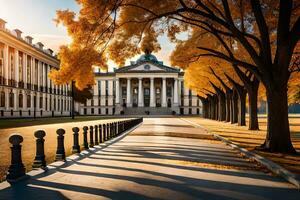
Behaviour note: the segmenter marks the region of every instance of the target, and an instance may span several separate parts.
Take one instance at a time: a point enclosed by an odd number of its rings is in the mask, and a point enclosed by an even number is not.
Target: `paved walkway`
[[[87,152],[79,157],[74,156],[66,163],[57,162],[50,165],[48,172],[39,174],[41,171],[31,172],[38,174],[29,179],[12,186],[6,183],[0,184],[0,199],[40,199],[44,200],[51,199],[118,199],[127,200],[160,199],[181,200],[196,199],[215,199],[219,200],[228,199],[254,200],[265,199],[300,199],[300,192],[281,179],[262,172],[261,168],[239,156],[237,152],[217,141],[208,140],[210,137],[204,129],[194,127],[189,123],[178,118],[151,118],[145,120],[144,124],[127,136],[119,139],[107,147],[101,146]],[[190,138],[182,138],[183,134]]]

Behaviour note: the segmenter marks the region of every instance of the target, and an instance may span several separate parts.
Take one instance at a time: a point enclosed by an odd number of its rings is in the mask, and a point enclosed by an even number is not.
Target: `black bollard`
[[[103,124],[103,140],[105,143],[106,139],[106,126],[107,125]]]
[[[89,149],[88,144],[87,134],[88,128],[89,127],[85,126],[83,128],[83,145],[84,149]]]
[[[110,140],[110,136],[109,138],[110,132],[110,123],[107,123],[106,126],[106,140]]]
[[[34,135],[37,139],[36,140],[36,154],[32,167],[35,168],[44,168],[46,167],[46,163],[44,149],[44,138],[46,134],[45,131],[41,130],[39,130],[35,132]]]
[[[91,126],[90,126],[90,142],[89,147],[94,147],[94,137],[93,134],[94,136],[93,129],[95,127]]]
[[[57,149],[56,154],[55,161],[65,161],[65,153],[64,142],[64,138],[65,130],[63,129],[59,129],[56,131],[58,136],[57,137]]]
[[[117,126],[115,121],[114,123],[114,137],[116,137],[117,133],[116,135],[117,130]]]
[[[110,128],[111,126],[110,131],[110,139],[114,138],[113,137],[113,130],[114,132],[113,128],[114,130],[113,123],[110,123]]]
[[[25,176],[25,168],[22,162],[21,147],[20,143],[24,142],[23,141],[23,137],[20,135],[17,134],[10,136],[9,141],[12,145],[11,150],[11,164],[8,171],[6,178],[8,182],[13,182],[22,177]]]
[[[95,136],[95,145],[99,145],[98,136],[98,125],[96,125],[94,126]]]
[[[73,140],[72,153],[80,153],[79,138],[79,128],[77,127],[73,127],[72,130],[74,132],[73,135]]]
[[[102,126],[103,125],[99,124],[99,143],[102,143],[103,141],[102,130]]]

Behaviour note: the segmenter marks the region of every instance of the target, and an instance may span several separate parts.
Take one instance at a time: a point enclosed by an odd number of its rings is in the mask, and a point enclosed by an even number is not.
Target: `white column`
[[[109,106],[113,105],[113,81],[115,80],[109,80],[108,83],[108,104]]]
[[[129,78],[127,78],[127,107],[132,107],[131,100],[131,79]]]
[[[54,110],[54,101],[55,95],[51,95],[50,99],[51,97],[51,110],[50,111]]]
[[[38,77],[37,83],[38,91],[40,91],[40,85],[41,71],[41,65],[40,67],[41,63],[38,59],[38,75],[37,79]]]
[[[45,102],[46,98],[46,94],[44,92],[42,95],[43,99],[42,108],[43,110],[47,110],[45,109],[46,107],[46,100]]]
[[[36,58],[32,57],[32,63],[31,61],[32,69],[31,67],[32,76],[31,74],[32,82],[33,88],[36,83],[36,82],[35,78],[36,80],[35,73],[36,73],[35,70],[35,59]]]
[[[156,107],[155,100],[155,92],[154,83],[154,79],[152,76],[150,79],[150,107]]]
[[[34,110],[34,94],[35,93],[31,92],[31,109]]]
[[[23,74],[24,88],[27,88],[27,66],[26,68],[27,64],[27,56],[23,51]]]
[[[51,69],[49,64],[47,67],[47,75],[46,73],[47,80],[47,84],[48,92],[49,94],[50,82],[50,77],[49,79],[48,74],[50,71]]]
[[[9,73],[9,49],[8,45],[5,45],[4,48],[4,72],[5,84],[8,85]]]
[[[140,78],[139,79],[138,94],[138,107],[143,107],[144,105],[143,99],[143,95],[142,80],[144,79]]]
[[[115,82],[116,84],[115,85],[116,89],[115,87],[116,95],[116,102],[114,103],[119,104],[120,104],[120,87],[119,78],[116,78]]]
[[[26,110],[27,108],[27,95],[24,89],[22,93],[23,95],[23,109]]]
[[[181,107],[181,87],[182,81],[180,80],[178,80],[178,95],[179,99],[178,103]]]
[[[166,78],[165,77],[161,79],[163,80],[162,83],[162,107],[167,107],[166,96]]]
[[[47,65],[43,63],[42,67],[43,69],[43,85],[41,86],[45,87],[46,85],[47,78],[46,77],[46,69]],[[44,90],[43,89],[43,91],[44,91]]]
[[[13,99],[14,103],[14,110],[17,111],[18,109],[18,105],[19,107],[18,102],[19,97],[18,99],[19,96],[18,95],[18,90],[17,89],[13,89],[14,97],[14,101]]]
[[[174,98],[174,101],[173,102],[174,106],[178,106],[178,80],[176,77],[174,80],[174,96],[173,94]]]
[[[37,110],[40,110],[40,93],[37,92],[36,98]],[[42,107],[41,111],[43,109]]]
[[[101,81],[101,102],[100,100],[101,106],[104,106],[105,104],[105,99],[106,87],[105,83],[106,85],[106,81],[102,80]]]
[[[10,104],[9,106],[10,101],[9,103],[9,96],[10,92],[7,88],[5,91],[5,106],[6,110],[9,110],[10,108]]]
[[[14,55],[15,59],[15,65],[14,63],[15,67],[15,80],[17,84],[18,87],[19,79],[19,54],[18,56],[19,52],[16,48],[15,50],[15,57]]]
[[[93,94],[94,96],[98,96],[98,81],[96,78],[95,83],[93,87]]]

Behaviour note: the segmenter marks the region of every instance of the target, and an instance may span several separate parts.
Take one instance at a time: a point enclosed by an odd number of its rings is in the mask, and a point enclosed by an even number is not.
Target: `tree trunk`
[[[228,122],[232,121],[231,120],[231,116],[232,112],[231,106],[232,92],[231,90],[227,90],[226,93],[226,117],[225,121]]]
[[[214,98],[215,106],[215,114],[214,112],[215,116],[215,120],[219,120],[218,110],[219,110],[218,98],[215,94]]]
[[[285,87],[278,88],[280,87],[274,88],[266,88],[267,92],[268,110],[268,123],[267,134],[265,142],[261,147],[263,149],[271,152],[294,153],[296,152],[291,142],[289,125],[288,114],[287,90],[286,85]]]
[[[258,90],[251,90],[253,91],[248,91],[249,109],[249,130],[259,130],[258,116],[256,115],[258,114],[257,103]]]
[[[225,121],[226,119],[226,108],[225,95],[223,94],[219,95],[218,94],[219,103],[218,108],[219,106],[219,116],[218,118],[220,118],[217,120],[221,121]]]
[[[246,126],[246,122],[245,118],[246,114],[246,92],[244,91],[238,93],[238,125],[241,126]]]
[[[231,104],[232,110],[232,114],[231,118],[232,116],[231,120],[232,119],[231,123],[234,124],[238,122],[238,96],[236,90],[234,90],[233,93]]]

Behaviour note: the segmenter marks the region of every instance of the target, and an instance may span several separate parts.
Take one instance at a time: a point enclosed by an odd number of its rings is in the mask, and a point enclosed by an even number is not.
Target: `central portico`
[[[158,107],[167,108],[170,110],[178,113],[179,111],[178,105],[179,95],[179,83],[178,85],[179,79],[181,82],[183,78],[180,74],[180,70],[176,68],[172,68],[164,65],[156,59],[156,57],[151,54],[145,54],[139,58],[136,62],[131,62],[131,66],[126,66],[119,69],[115,70],[116,82],[116,110],[121,112],[128,109],[137,107],[142,108],[154,108]]]
[[[164,115],[175,114],[199,114],[201,107],[197,95],[187,88],[184,87],[183,78],[184,72],[178,68],[166,66],[153,55],[148,52],[140,57],[137,61],[131,61],[130,65],[115,69],[114,72],[100,72],[96,73],[96,84],[93,89],[94,97],[92,100],[88,100],[86,104],[80,108],[82,114],[92,115],[99,114],[123,114],[127,115],[160,114]]]

